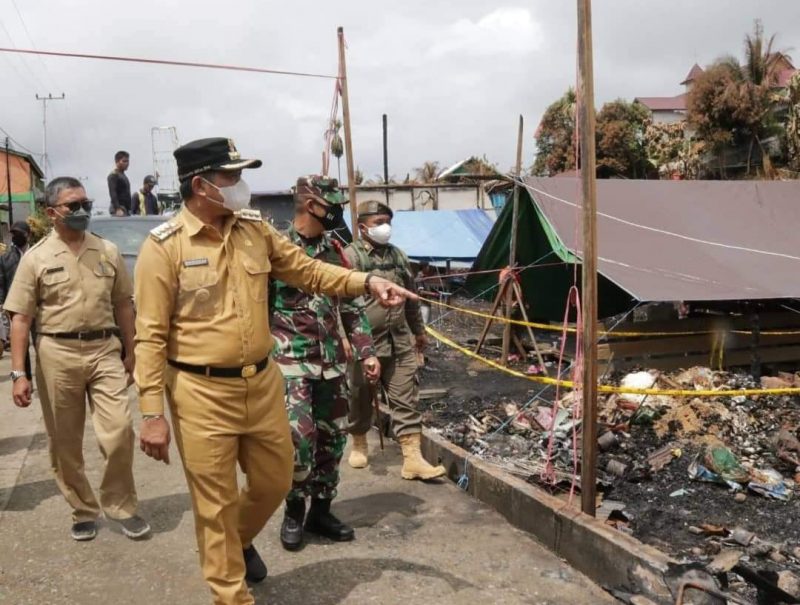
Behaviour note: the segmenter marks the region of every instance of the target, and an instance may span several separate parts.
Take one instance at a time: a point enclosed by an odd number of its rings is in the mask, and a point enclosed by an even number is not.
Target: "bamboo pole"
[[[519,196],[519,186],[515,183],[513,191],[512,221],[509,254],[509,268],[513,268],[516,263],[516,257],[518,222]],[[506,322],[504,326],[502,345],[502,364],[507,365],[511,346],[512,334],[512,323]],[[522,162],[523,128],[523,118],[520,114],[519,119],[515,172],[516,178],[520,178]],[[505,310],[504,315],[506,319],[511,319],[511,315],[513,306],[513,295],[514,293],[512,288],[506,288],[505,303]],[[507,279],[514,279],[513,275],[509,275]],[[522,300],[518,302],[522,306]]]
[[[577,0],[579,51],[579,91],[580,165],[582,185],[582,212],[583,234],[582,275],[583,352],[584,363],[582,393],[582,452],[581,475],[581,511],[595,517],[596,501],[597,426],[597,290],[596,193],[595,122],[592,43],[591,0]]]
[[[348,182],[348,194],[351,216],[352,234],[354,242],[358,237],[357,205],[356,194],[355,171],[353,160],[352,139],[347,77],[346,72],[345,45],[343,27],[339,26],[337,32],[338,36],[340,89],[342,98],[343,118],[343,124],[345,143],[345,148]]]

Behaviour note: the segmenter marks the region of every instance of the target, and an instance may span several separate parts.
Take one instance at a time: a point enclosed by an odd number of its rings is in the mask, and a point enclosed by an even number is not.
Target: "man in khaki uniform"
[[[401,445],[404,459],[401,475],[404,479],[432,479],[446,474],[443,466],[431,466],[421,455],[421,415],[417,408],[419,400],[416,351],[422,351],[426,345],[424,325],[417,300],[409,300],[401,307],[385,308],[367,298],[367,314],[381,368],[380,381],[386,393],[392,416],[393,430]],[[358,270],[372,273],[410,289],[414,287],[409,260],[400,249],[390,244],[392,211],[385,203],[373,200],[361,202],[358,206],[358,228],[362,237],[348,246],[345,252],[352,267]],[[372,397],[360,364],[355,363],[351,377],[350,433],[354,436],[349,464],[355,468],[367,467],[368,462],[367,433],[372,423]]]
[[[131,281],[120,253],[114,244],[86,231],[92,207],[80,182],[72,177],[59,177],[50,182],[46,190],[47,213],[53,222],[53,231],[22,257],[5,304],[5,311],[12,315],[12,364],[13,396],[16,406],[27,407],[31,402],[31,385],[24,368],[31,322],[35,319],[37,327],[37,380],[53,470],[60,490],[73,510],[72,537],[77,540],[90,540],[96,536],[96,519],[102,510],[108,518],[119,522],[126,536],[139,539],[150,531],[147,523],[136,515],[137,499],[132,472],[133,440],[134,436],[126,389],[132,383],[134,320]],[[98,503],[85,475],[82,448],[87,396],[97,440],[105,462]],[[125,358],[121,358],[120,332],[124,344]]]
[[[250,189],[241,177],[241,169],[259,167],[262,161],[241,159],[231,139],[211,138],[191,142],[175,150],[184,207],[175,218],[153,230],[142,246],[136,269],[137,332],[136,337],[136,376],[143,419],[140,438],[143,451],[158,460],[168,461],[169,427],[163,416],[166,395],[193,505],[197,539],[203,572],[217,605],[253,604],[245,580],[262,581],[268,572],[252,542],[292,487],[293,448],[284,399],[284,381],[276,364],[268,359],[274,343],[269,328],[267,292],[269,276],[315,293],[355,297],[368,290],[385,305],[398,305],[413,294],[385,280],[327,264],[311,258],[261,220],[260,212],[249,209]],[[237,460],[248,479],[239,494],[236,475]]]

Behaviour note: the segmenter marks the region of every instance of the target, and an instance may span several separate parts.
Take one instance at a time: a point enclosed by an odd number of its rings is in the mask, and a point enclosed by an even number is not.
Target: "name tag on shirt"
[[[201,266],[206,266],[210,264],[208,258],[199,258],[197,259],[191,259],[183,261],[183,266],[187,268]]]
[[[46,269],[45,274],[50,274],[60,272],[64,270],[63,266],[59,267],[54,267]]]

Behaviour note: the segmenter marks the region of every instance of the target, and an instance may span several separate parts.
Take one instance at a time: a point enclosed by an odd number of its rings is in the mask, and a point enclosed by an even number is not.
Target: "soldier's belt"
[[[109,328],[105,329],[91,331],[69,332],[58,332],[54,333],[38,332],[37,335],[45,336],[64,339],[75,339],[85,341],[104,339],[114,336],[120,336],[120,332],[118,328]]]
[[[246,365],[242,367],[228,367],[224,368],[220,367],[204,366],[189,364],[173,360],[168,360],[169,365],[177,369],[188,372],[209,377],[230,378],[238,378],[236,377],[248,378],[254,376],[266,368],[269,361],[269,357],[265,357],[264,359],[254,364]]]

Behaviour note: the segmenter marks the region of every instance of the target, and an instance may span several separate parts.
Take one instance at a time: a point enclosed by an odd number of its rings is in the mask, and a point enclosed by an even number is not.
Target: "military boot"
[[[436,478],[445,475],[446,471],[444,467],[440,465],[435,467],[429,464],[422,456],[420,448],[421,437],[421,433],[413,433],[399,436],[398,439],[401,445],[404,462],[402,468],[401,473],[402,479],[416,479],[427,480]]]
[[[355,536],[353,528],[347,525],[341,521],[330,512],[331,500],[312,498],[311,506],[306,520],[305,527],[306,531],[340,542],[349,541],[353,540]]]
[[[283,546],[286,550],[293,551],[299,550],[302,547],[304,534],[303,523],[305,516],[305,498],[298,499],[287,499],[284,519],[281,526],[280,535],[280,539]]]
[[[357,469],[365,468],[368,464],[368,444],[366,434],[359,435],[353,434],[352,437],[352,447],[348,462],[351,467]]]

